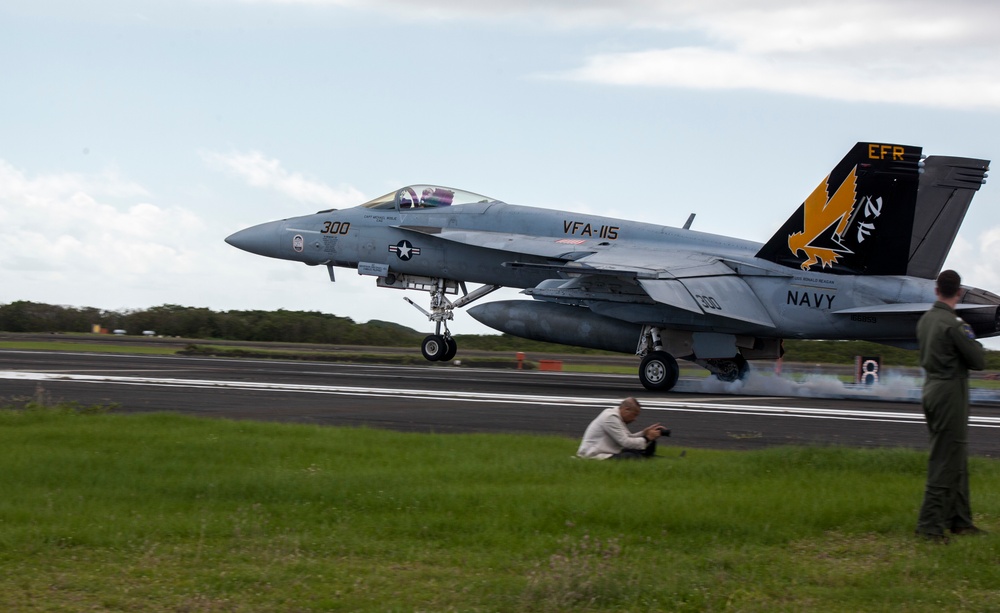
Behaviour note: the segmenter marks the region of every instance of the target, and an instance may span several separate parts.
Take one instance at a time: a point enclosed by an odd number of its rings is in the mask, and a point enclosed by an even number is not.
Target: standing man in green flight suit
[[[974,525],[970,504],[967,466],[969,401],[968,370],[982,370],[986,364],[983,346],[976,340],[972,328],[956,315],[955,307],[961,297],[961,277],[954,270],[944,270],[937,277],[935,292],[938,300],[919,320],[917,328],[921,365],[925,371],[922,404],[930,437],[930,450],[924,499],[918,519],[917,534],[932,540],[947,542],[946,529],[957,535],[985,533]]]

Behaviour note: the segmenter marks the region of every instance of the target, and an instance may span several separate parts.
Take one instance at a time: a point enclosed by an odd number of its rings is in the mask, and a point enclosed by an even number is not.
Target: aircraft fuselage
[[[861,339],[914,347],[917,320],[935,302],[934,282],[974,193],[985,179],[988,161],[923,155],[918,147],[859,142],[766,244],[679,228],[588,214],[513,205],[471,193],[438,186],[408,186],[359,206],[270,222],[242,230],[227,238],[228,243],[258,255],[330,267],[344,267],[377,278],[378,286],[431,292],[431,311],[420,308],[437,327],[421,348],[428,360],[450,359],[457,348],[446,326],[453,312],[499,287],[521,288],[532,300],[490,302],[470,308],[471,316],[500,331],[535,339],[644,355],[639,377],[648,389],[670,389],[677,376],[676,356],[695,361],[722,377],[742,376],[748,359],[780,357],[782,339]],[[1000,334],[1000,295],[965,286],[957,312],[981,338]],[[466,282],[484,286],[453,301],[448,296],[466,292]]]

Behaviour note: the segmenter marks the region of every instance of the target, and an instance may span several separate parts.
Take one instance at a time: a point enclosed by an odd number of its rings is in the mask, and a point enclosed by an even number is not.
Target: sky
[[[796,0],[487,0],[89,0],[0,0],[0,304],[21,300],[120,311],[172,304],[219,310],[298,310],[326,312],[360,321],[388,320],[429,332],[433,327],[403,296],[427,306],[426,294],[375,288],[374,279],[340,268],[333,284],[324,268],[261,258],[226,245],[225,236],[250,225],[330,208],[347,208],[411,183],[443,184],[513,203],[680,226],[695,212],[694,229],[765,243],[856,141],[874,141],[923,146],[924,153],[1000,159],[1000,4],[983,0],[839,0],[833,3]],[[974,200],[946,265],[959,271],[965,282],[1000,294],[1000,181],[989,180]],[[460,310],[450,328],[455,334],[492,332]],[[511,289],[488,299],[517,298]]]

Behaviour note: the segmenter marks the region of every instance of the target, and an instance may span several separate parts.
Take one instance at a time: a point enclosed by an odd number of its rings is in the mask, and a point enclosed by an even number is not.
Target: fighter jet
[[[458,348],[448,327],[455,311],[501,287],[521,288],[532,300],[502,300],[475,305],[467,312],[478,321],[499,331],[531,339],[639,355],[639,379],[647,390],[671,390],[679,376],[678,358],[695,362],[726,382],[746,376],[749,360],[780,358],[783,339],[861,339],[914,348],[916,321],[935,301],[934,284],[974,195],[985,181],[988,160],[923,155],[920,147],[868,142],[855,144],[766,244],[691,230],[691,219],[679,228],[578,213],[514,205],[483,195],[435,185],[410,185],[355,207],[264,223],[236,232],[225,241],[254,254],[327,267],[332,282],[336,266],[374,277],[378,287],[429,292],[428,310],[405,298],[434,322],[435,332],[424,339],[421,352],[428,361],[452,360]],[[965,286],[958,311],[980,338],[1000,334],[1000,295]]]

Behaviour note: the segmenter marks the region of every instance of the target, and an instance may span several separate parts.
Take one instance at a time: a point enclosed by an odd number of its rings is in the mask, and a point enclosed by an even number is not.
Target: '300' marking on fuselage
[[[325,221],[321,233],[326,234],[338,234],[343,235],[348,233],[350,228],[350,222],[330,221]]]
[[[695,298],[700,304],[703,309],[722,310],[722,306],[714,297],[702,295],[694,295]]]

